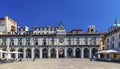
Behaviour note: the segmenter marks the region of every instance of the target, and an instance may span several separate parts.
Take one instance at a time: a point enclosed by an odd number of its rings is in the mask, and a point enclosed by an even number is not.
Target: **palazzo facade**
[[[29,27],[26,26],[22,28],[19,26],[18,25],[17,32],[9,34],[1,34],[0,37],[0,50],[6,51],[6,47],[7,39],[10,39],[10,51],[14,51],[23,52],[20,54],[11,54],[12,59],[13,58],[17,58],[21,57],[22,58],[91,58],[96,52],[100,51],[103,47],[102,33],[96,32],[95,27],[94,25],[90,25],[88,28],[88,31],[84,33],[83,31],[82,33],[82,29],[74,29],[70,32],[66,32],[65,28],[64,27],[63,23],[60,23],[59,26],[53,27],[54,26],[42,27],[33,27],[33,29],[29,31]],[[0,56],[0,58],[5,58],[5,54],[3,53],[1,53]]]

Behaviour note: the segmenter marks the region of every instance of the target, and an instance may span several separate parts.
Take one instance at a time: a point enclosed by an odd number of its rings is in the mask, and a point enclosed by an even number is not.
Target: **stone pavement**
[[[0,69],[120,69],[120,64],[116,63],[104,62],[98,62],[92,61],[92,62],[88,60],[90,59],[77,59],[73,58],[69,59],[63,58],[61,59],[36,59],[33,63],[32,59],[24,59],[24,61],[20,62],[19,62],[10,63],[0,64]]]

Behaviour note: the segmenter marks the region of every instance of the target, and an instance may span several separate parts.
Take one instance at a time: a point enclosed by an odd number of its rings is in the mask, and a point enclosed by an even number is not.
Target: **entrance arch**
[[[21,52],[18,57],[19,58],[23,58],[23,49],[21,48],[17,50],[19,51],[17,52]]]
[[[11,53],[11,57],[14,58],[15,58],[15,53]],[[13,48],[11,48],[10,51],[11,52],[15,51],[15,49]]]
[[[43,50],[42,48],[42,58],[48,58],[48,51],[45,47]]]
[[[89,50],[90,49],[86,48],[84,50],[84,58],[89,58]]]
[[[68,48],[67,51],[67,57],[73,57],[73,50],[70,48]]]
[[[35,58],[39,58],[39,49],[37,48],[34,49],[34,54]]]
[[[61,48],[59,50],[59,58],[64,58],[64,50],[65,49]]]
[[[50,51],[50,57],[52,58],[56,58],[56,52],[55,48],[51,48]]]
[[[75,53],[76,55],[75,56],[76,58],[80,58],[81,56],[81,50],[78,48],[76,48]]]
[[[99,51],[98,50],[97,48],[93,48],[92,51],[92,56],[96,56],[95,53]]]
[[[26,58],[31,58],[31,50],[32,49],[28,48],[26,50]]]

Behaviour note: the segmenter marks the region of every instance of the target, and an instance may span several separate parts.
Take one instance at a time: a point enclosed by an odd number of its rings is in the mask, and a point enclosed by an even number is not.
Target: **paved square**
[[[36,59],[33,63],[32,59],[27,59],[21,62],[17,62],[11,63],[0,64],[0,69],[119,69],[120,68],[120,64],[118,63],[103,62],[96,62],[92,61],[92,62],[88,60],[90,59],[72,59],[74,58],[70,59],[62,58],[64,59]]]

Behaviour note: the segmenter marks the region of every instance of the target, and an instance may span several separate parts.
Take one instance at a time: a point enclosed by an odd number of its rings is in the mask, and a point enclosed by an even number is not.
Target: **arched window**
[[[46,38],[44,38],[43,40],[43,44],[45,47],[46,43]]]
[[[29,38],[25,38],[27,39],[26,44],[29,45],[30,45],[30,38],[28,37]]]
[[[67,51],[67,57],[68,57],[72,58],[73,56],[73,52],[72,48],[68,48]]]
[[[51,39],[51,44],[54,45],[54,38]]]
[[[2,45],[6,45],[6,38],[3,38],[3,40]]]
[[[68,44],[71,45],[71,38],[69,36],[68,40]]]
[[[48,51],[45,47],[42,51],[42,58],[48,58]]]
[[[79,37],[77,37],[76,40],[76,44],[79,45]]]
[[[17,39],[19,40],[19,43],[17,44],[22,45],[22,38]]]
[[[86,36],[85,41],[85,45],[88,45],[88,38]]]
[[[38,45],[38,39],[36,38],[34,38],[34,45]]]
[[[10,41],[10,45],[14,45],[14,41],[11,37]]]

